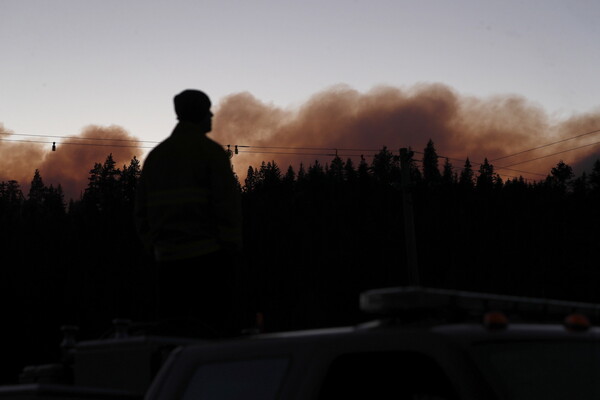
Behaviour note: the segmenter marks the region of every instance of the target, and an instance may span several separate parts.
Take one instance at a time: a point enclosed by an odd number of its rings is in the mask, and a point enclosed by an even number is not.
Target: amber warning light
[[[580,314],[574,313],[576,314],[571,314],[566,317],[564,321],[564,324],[567,330],[575,332],[580,332],[587,331],[591,326],[590,321],[586,315]]]
[[[483,323],[486,328],[490,330],[502,330],[507,328],[508,324],[508,319],[506,315],[502,312],[492,311],[493,312],[488,312],[484,314]]]
[[[365,312],[380,315],[395,316],[420,314],[424,315],[439,310],[459,310],[472,316],[484,316],[483,324],[491,328],[504,327],[508,324],[508,319],[503,312],[509,311],[511,315],[515,315],[526,320],[562,321],[569,330],[578,331],[587,330],[591,326],[590,317],[597,321],[600,316],[600,305],[596,304],[503,295],[421,287],[415,286],[376,289],[364,292],[360,295],[360,309]],[[564,319],[565,314],[569,316]]]

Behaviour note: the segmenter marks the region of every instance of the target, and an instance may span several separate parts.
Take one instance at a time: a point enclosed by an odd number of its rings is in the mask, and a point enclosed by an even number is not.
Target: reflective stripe
[[[221,246],[213,239],[206,239],[200,240],[178,244],[157,244],[154,249],[155,256],[156,260],[161,261],[177,260],[196,257],[208,254],[220,250]]]
[[[193,203],[197,203],[204,204],[208,202],[208,191],[206,188],[194,187],[188,187],[184,188],[178,188],[148,193],[148,207],[153,207],[165,205],[175,205]]]

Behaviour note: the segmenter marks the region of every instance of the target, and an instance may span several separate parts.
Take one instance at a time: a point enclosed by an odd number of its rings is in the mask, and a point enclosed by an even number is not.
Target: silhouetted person
[[[145,160],[136,198],[136,219],[139,235],[144,243],[153,253],[159,267],[159,316],[162,320],[185,317],[197,319],[220,332],[231,333],[235,256],[241,249],[242,241],[240,200],[229,158],[223,147],[205,136],[211,129],[211,102],[206,94],[197,90],[185,90],[174,97],[175,110],[179,121],[170,136],[151,151]]]

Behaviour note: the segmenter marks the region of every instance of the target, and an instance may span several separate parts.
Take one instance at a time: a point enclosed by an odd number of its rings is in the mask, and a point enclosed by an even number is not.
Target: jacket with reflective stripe
[[[158,261],[163,261],[190,258],[223,249],[239,250],[242,244],[241,209],[239,196],[228,155],[221,146],[207,137],[196,125],[188,122],[180,122],[169,137],[150,152],[145,160],[136,197],[136,223],[140,236],[147,247],[152,248]]]

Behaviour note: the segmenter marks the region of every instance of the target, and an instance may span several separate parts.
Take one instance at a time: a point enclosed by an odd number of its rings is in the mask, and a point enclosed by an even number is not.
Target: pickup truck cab
[[[309,399],[386,398],[420,400],[431,399],[600,399],[600,330],[590,327],[589,319],[582,312],[597,318],[600,307],[588,304],[530,299],[415,287],[376,290],[363,294],[361,300],[362,310],[386,316],[373,322],[351,327],[258,335],[244,339],[184,346],[174,350],[147,392],[146,400],[190,399]],[[519,316],[528,322],[536,318],[555,320],[558,314],[566,319],[558,324],[511,322],[507,315]]]

